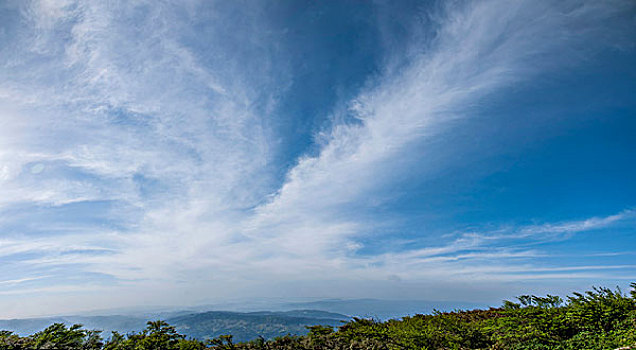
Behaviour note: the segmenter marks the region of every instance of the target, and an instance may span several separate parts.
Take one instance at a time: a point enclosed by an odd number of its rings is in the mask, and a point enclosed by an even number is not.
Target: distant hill
[[[285,303],[281,307],[285,309],[307,309],[334,312],[347,315],[352,316],[382,320],[387,320],[393,318],[400,318],[407,315],[424,314],[430,313],[435,310],[442,311],[451,311],[459,309],[472,309],[486,306],[481,304],[458,301],[436,301],[414,300],[394,300],[372,299],[325,299],[316,301],[304,302]]]
[[[81,324],[87,329],[96,329],[104,331],[104,336],[108,337],[112,331],[116,331],[125,334],[133,332],[138,332],[144,329],[146,325],[147,319],[139,317],[116,315],[111,316],[65,316],[38,318],[12,319],[10,320],[0,320],[0,330],[9,330],[20,335],[25,335],[34,333],[41,330],[54,323],[63,323],[67,325],[77,324]]]
[[[171,325],[175,326],[180,333],[190,337],[203,340],[231,333],[236,341],[245,341],[257,338],[261,336],[268,339],[289,334],[296,335],[303,335],[307,333],[306,326],[317,325],[339,326],[344,321],[348,321],[350,317],[340,314],[314,310],[294,310],[283,312],[273,312],[265,311],[244,313],[240,312],[214,311],[198,313],[173,313],[177,315],[166,319]],[[104,330],[103,337],[108,338],[113,330],[123,334],[138,332],[144,329],[149,318],[130,316],[114,315],[112,316],[63,316],[59,317],[0,320],[0,330],[9,330],[21,335],[31,334],[40,331],[53,323],[63,323],[68,325],[81,324],[87,329]]]
[[[364,298],[354,299],[335,299],[300,300],[292,301],[281,299],[255,299],[232,302],[225,302],[221,304],[210,304],[191,307],[191,313],[213,310],[223,310],[241,312],[250,312],[260,310],[278,311],[301,310],[316,310],[330,312],[352,316],[386,320],[410,315],[430,313],[434,310],[443,311],[452,311],[458,309],[467,309],[486,308],[490,306],[485,303],[479,303],[460,301],[410,300],[399,300]],[[171,315],[164,318],[170,318],[175,315]]]
[[[248,313],[226,312],[213,312],[197,313],[168,319],[167,322],[174,326],[181,333],[193,338],[202,339],[214,338],[224,334],[231,334],[236,341],[245,341],[261,337],[269,339],[290,334],[295,335],[303,335],[307,333],[306,326],[314,325],[339,326],[351,318],[341,314],[312,310],[295,310],[286,312],[252,312]]]

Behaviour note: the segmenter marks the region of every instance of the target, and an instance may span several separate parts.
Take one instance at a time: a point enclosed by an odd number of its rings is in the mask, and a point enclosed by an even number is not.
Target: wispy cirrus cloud
[[[433,264],[437,275],[441,269],[446,278],[461,278],[479,271],[490,278],[510,278],[510,275],[498,276],[501,272],[535,272],[539,277],[544,271],[543,278],[553,278],[548,272],[558,272],[584,270],[623,269],[628,270],[633,269],[633,265],[581,266],[572,266],[540,267],[535,264],[534,258],[548,257],[547,253],[532,246],[566,238],[578,233],[602,231],[612,227],[619,223],[632,223],[634,219],[634,211],[623,211],[623,212],[605,217],[596,217],[575,221],[515,227],[504,227],[490,231],[464,233],[451,242],[441,245],[419,249],[403,250],[384,254],[377,259],[371,258],[376,263],[390,263],[397,273],[404,266],[412,265],[414,269],[428,274]],[[520,274],[517,278],[524,278]]]
[[[609,45],[631,40],[621,33],[626,22],[617,19],[634,6],[627,1],[600,3],[589,1],[544,2],[491,0],[482,2],[449,2],[414,26],[431,26],[432,36],[411,38],[407,58],[399,67],[388,66],[349,102],[347,112],[333,112],[329,129],[315,132],[316,152],[299,157],[281,180],[276,159],[281,156],[278,100],[294,78],[274,48],[285,35],[270,28],[260,3],[228,9],[217,3],[151,1],[95,3],[68,1],[34,1],[13,6],[25,21],[2,51],[0,94],[0,208],[5,214],[19,206],[25,211],[44,208],[47,226],[34,229],[27,221],[1,217],[0,257],[10,256],[17,268],[12,281],[21,281],[22,269],[55,277],[47,279],[65,293],[80,292],[105,275],[113,284],[99,287],[114,293],[120,304],[135,304],[141,295],[153,302],[165,302],[185,289],[191,296],[187,303],[211,297],[226,297],[256,285],[327,280],[383,280],[390,276],[423,283],[444,278],[489,281],[528,277],[529,270],[539,278],[590,277],[579,271],[632,270],[632,265],[536,267],[536,259],[547,253],[523,245],[608,227],[633,217],[630,210],[611,216],[466,234],[426,248],[405,246],[368,255],[360,253],[364,237],[384,223],[364,212],[385,199],[378,194],[401,180],[413,162],[424,163],[423,175],[439,170],[426,143],[439,137],[454,124],[471,117],[471,108],[500,91],[567,66],[580,64],[605,46],[604,39],[618,34]],[[50,209],[68,208],[75,216],[86,217],[96,203],[108,203],[88,223]],[[150,287],[166,291],[153,297],[138,292]],[[91,278],[69,279],[69,274]]]

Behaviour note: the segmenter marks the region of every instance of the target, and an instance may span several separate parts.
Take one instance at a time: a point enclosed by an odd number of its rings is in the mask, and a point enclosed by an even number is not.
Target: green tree
[[[178,348],[179,341],[185,338],[185,336],[178,333],[174,327],[169,325],[166,321],[158,320],[156,321],[151,321],[147,322],[147,326],[143,333],[144,337],[141,340],[139,349],[150,350],[169,350]]]
[[[78,324],[73,325],[68,328],[62,323],[55,323],[44,330],[33,335],[33,346],[37,349],[81,349],[86,335],[86,330],[82,329],[82,325]]]

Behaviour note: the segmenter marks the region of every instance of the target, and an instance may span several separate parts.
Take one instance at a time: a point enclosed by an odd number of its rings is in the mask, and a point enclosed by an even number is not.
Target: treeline
[[[519,296],[516,302],[504,301],[503,307],[486,310],[461,311],[420,315],[382,322],[369,319],[354,319],[335,330],[331,327],[319,326],[308,327],[310,332],[304,336],[285,336],[271,340],[261,339],[234,344],[230,335],[204,341],[186,338],[164,321],[150,321],[143,332],[124,335],[114,332],[105,340],[100,332],[83,329],[81,325],[67,327],[62,324],[54,324],[42,331],[23,338],[8,331],[0,331],[0,349],[75,349],[98,350],[171,350],[228,349],[247,350],[284,349],[312,350],[331,349],[363,350],[384,349],[513,349],[517,350],[562,349],[578,350],[585,349],[636,349],[636,283],[632,283],[631,294],[625,294],[618,289],[598,288],[582,293],[576,293],[564,300],[556,296],[541,297],[529,295]]]

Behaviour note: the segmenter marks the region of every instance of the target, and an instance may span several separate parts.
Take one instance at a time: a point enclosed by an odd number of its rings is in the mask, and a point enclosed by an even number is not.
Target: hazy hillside
[[[167,322],[174,326],[181,334],[199,339],[206,339],[215,338],[224,334],[232,334],[236,341],[245,341],[261,337],[268,339],[289,334],[296,335],[302,335],[307,333],[306,326],[319,325],[340,326],[350,318],[341,314],[312,310],[296,310],[287,312],[257,312],[247,313],[225,312],[211,312],[199,313],[167,319]]]
[[[452,311],[458,309],[470,309],[482,307],[486,305],[459,301],[438,301],[416,300],[395,300],[373,299],[327,299],[308,302],[296,302],[283,304],[281,308],[290,309],[300,309],[319,310],[344,314],[351,316],[385,320],[393,318],[398,318],[409,315],[429,313],[435,310],[442,311]]]
[[[351,318],[341,314],[312,310],[295,310],[283,312],[271,312],[267,311],[244,313],[238,312],[216,311],[197,313],[172,313],[177,316],[167,318],[168,322],[177,328],[179,332],[189,337],[200,339],[213,338],[223,334],[231,334],[239,341],[251,340],[261,336],[268,339],[289,334],[300,335],[307,333],[306,326],[317,325],[338,326]],[[54,323],[63,323],[67,325],[82,324],[84,328],[102,330],[105,337],[109,336],[113,330],[123,334],[138,332],[144,329],[149,318],[145,317],[115,315],[113,316],[70,316],[5,320],[0,320],[0,330],[9,330],[20,335],[31,334],[41,330]]]
[[[27,335],[41,330],[54,323],[63,323],[67,325],[81,324],[87,329],[94,329],[103,330],[106,337],[112,331],[116,331],[124,334],[132,332],[138,332],[145,328],[147,320],[146,318],[128,316],[115,315],[111,316],[67,316],[40,318],[12,319],[13,320],[0,320],[0,330],[9,330],[20,335]]]

